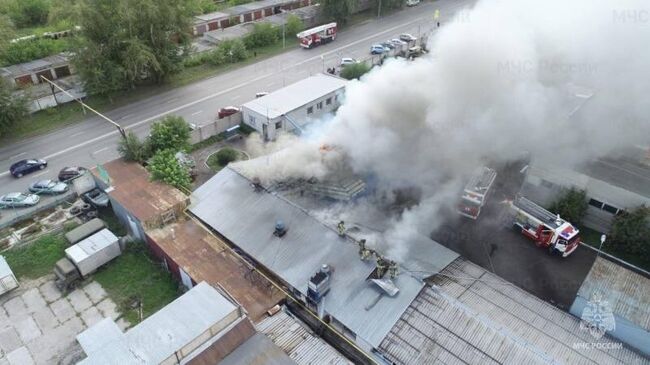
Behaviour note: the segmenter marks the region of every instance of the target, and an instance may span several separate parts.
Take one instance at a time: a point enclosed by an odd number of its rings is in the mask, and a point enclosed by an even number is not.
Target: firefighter
[[[345,230],[345,225],[344,221],[340,221],[337,226],[339,236],[344,238],[346,229]]]
[[[371,251],[366,248],[366,241],[365,239],[361,239],[359,242],[359,255],[362,261],[363,260],[364,261],[370,258],[371,252]]]
[[[382,278],[386,272],[387,266],[388,268],[388,264],[387,262],[383,257],[379,256],[377,259],[377,264],[376,262],[377,270],[377,276],[378,278]]]
[[[391,260],[388,267],[388,272],[391,279],[393,279],[397,276],[398,272],[398,267],[396,262]]]

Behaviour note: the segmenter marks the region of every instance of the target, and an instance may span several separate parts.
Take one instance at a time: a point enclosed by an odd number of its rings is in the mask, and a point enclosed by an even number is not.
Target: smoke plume
[[[414,61],[390,60],[347,87],[345,101],[333,119],[322,124],[317,132],[306,138],[285,137],[269,148],[278,150],[255,168],[258,175],[267,180],[291,177],[323,177],[343,159],[357,174],[375,176],[385,190],[415,186],[423,192],[420,202],[393,220],[384,234],[388,241],[403,242],[416,233],[429,234],[445,210],[455,204],[463,181],[473,169],[487,162],[502,162],[516,159],[527,151],[534,158],[552,161],[563,167],[569,167],[632,145],[648,145],[650,104],[645,100],[650,93],[650,78],[647,71],[650,64],[650,8],[647,1],[480,0],[474,6],[447,23],[429,37],[429,54]]]

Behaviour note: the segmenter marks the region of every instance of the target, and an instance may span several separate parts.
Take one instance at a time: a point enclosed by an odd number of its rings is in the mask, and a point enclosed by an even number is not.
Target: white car
[[[40,198],[38,195],[32,194],[14,193],[10,193],[0,197],[0,208],[8,208],[27,207],[36,205],[39,202]]]
[[[396,47],[400,47],[405,46],[409,43],[403,41],[399,39],[392,39],[389,41],[388,42],[392,44]]]
[[[353,58],[342,58],[340,64],[341,67],[345,67],[345,66],[358,63],[358,62],[360,62]]]
[[[416,40],[417,38],[412,35],[407,33],[404,33],[399,36],[399,39],[405,42],[411,42]]]
[[[420,2],[420,0],[407,0],[406,2],[406,6],[415,6],[419,4]]]

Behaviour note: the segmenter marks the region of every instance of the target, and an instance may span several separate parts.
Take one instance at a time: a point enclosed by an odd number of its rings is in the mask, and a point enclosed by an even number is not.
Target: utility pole
[[[379,18],[380,17],[381,9],[382,0],[379,0],[378,5],[378,13],[377,17]]]
[[[282,27],[283,27],[282,35],[283,37],[283,50],[286,46],[285,33],[285,29],[286,23],[283,23]]]
[[[83,102],[80,98],[77,98],[53,82],[42,75],[41,74],[40,78],[50,84],[53,89],[55,88],[59,90],[63,93],[67,95],[81,104],[85,112],[85,108],[86,108],[94,113],[103,119],[114,125],[118,130],[123,138],[126,139],[126,133],[124,129],[121,125],[102,114],[97,111]]]

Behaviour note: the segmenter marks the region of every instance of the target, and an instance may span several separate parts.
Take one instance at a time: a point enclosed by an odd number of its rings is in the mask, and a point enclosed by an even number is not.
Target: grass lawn
[[[13,272],[19,279],[24,278],[35,279],[52,272],[55,263],[65,255],[64,251],[67,246],[67,242],[62,234],[52,234],[43,236],[26,246],[13,248],[0,254],[5,257]]]
[[[113,301],[118,305],[121,312],[132,325],[139,323],[139,317],[138,308],[132,308],[131,304],[136,299],[141,300],[143,307],[143,318],[147,317],[177,298],[179,294],[178,286],[171,275],[156,261],[149,255],[148,250],[143,243],[137,242],[127,243],[127,247],[123,254],[94,274],[94,279],[101,284]]]

